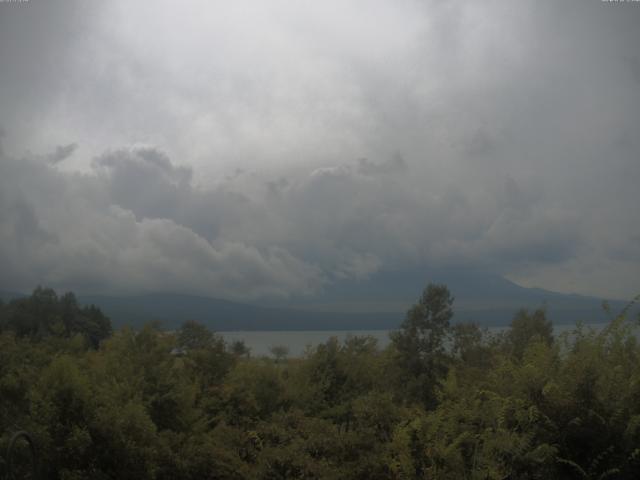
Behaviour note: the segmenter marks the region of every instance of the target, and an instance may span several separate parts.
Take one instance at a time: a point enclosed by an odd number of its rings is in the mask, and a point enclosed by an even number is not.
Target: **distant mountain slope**
[[[446,284],[455,298],[454,308],[456,321],[472,321],[489,326],[499,326],[508,324],[517,310],[521,308],[533,309],[543,307],[547,309],[548,315],[555,324],[570,324],[581,320],[588,323],[607,321],[607,316],[601,307],[604,299],[574,294],[563,294],[542,289],[521,287],[499,275],[476,270],[460,269],[436,270],[413,269],[398,271],[380,271],[363,281],[345,280],[336,282],[315,297],[293,303],[272,303],[271,306],[286,306],[313,311],[362,313],[366,312],[393,313],[402,319],[407,309],[417,300],[425,286],[430,282]],[[609,304],[614,315],[623,309],[627,302],[612,299]],[[636,307],[630,314],[636,315],[640,309]]]
[[[149,321],[160,321],[165,328],[178,328],[185,320],[196,320],[217,331],[252,330],[333,330],[350,329],[354,330],[395,328],[399,323],[398,316],[392,313],[350,313],[334,312],[330,313],[281,308],[269,308],[209,298],[185,295],[167,294],[152,294],[132,297],[80,296],[79,301],[86,304],[90,303],[99,306],[105,314],[111,318],[114,326],[128,325],[139,326]]]
[[[341,305],[348,305],[352,311],[365,310],[380,310],[397,311],[399,306],[405,308],[417,299],[427,284],[431,282],[447,285],[456,300],[455,304],[459,310],[470,310],[501,307],[511,308],[534,307],[552,303],[560,307],[596,307],[600,310],[602,299],[572,294],[564,294],[536,288],[521,287],[499,275],[475,270],[454,269],[440,270],[416,270],[380,271],[364,281],[346,280],[335,282],[319,295],[298,305],[312,305],[319,308],[341,308]]]
[[[117,327],[124,325],[140,326],[149,321],[160,321],[165,328],[176,328],[186,320],[197,320],[218,331],[249,330],[364,330],[397,328],[404,318],[406,312],[429,282],[446,284],[454,296],[454,321],[474,321],[485,326],[501,326],[509,323],[518,309],[545,307],[551,320],[557,324],[571,324],[580,320],[589,323],[607,321],[607,316],[602,309],[602,299],[577,295],[568,295],[535,288],[524,288],[498,275],[468,270],[435,270],[427,271],[415,269],[410,271],[381,271],[364,281],[348,280],[338,281],[316,296],[302,300],[256,305],[203,297],[165,293],[131,296],[78,295],[80,303],[98,305]],[[627,303],[622,301],[609,301],[613,314],[622,310]],[[0,298],[11,298],[22,294],[0,292]],[[637,306],[629,314],[638,315]]]

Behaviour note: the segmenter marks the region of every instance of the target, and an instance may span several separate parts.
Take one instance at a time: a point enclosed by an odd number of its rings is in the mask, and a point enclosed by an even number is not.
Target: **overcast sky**
[[[0,5],[0,289],[28,290],[39,284],[93,293],[171,291],[250,300],[313,294],[337,279],[364,279],[382,269],[469,267],[500,273],[524,286],[626,299],[640,292],[640,2],[610,3],[598,0],[449,2],[437,1],[148,1],[33,0]]]

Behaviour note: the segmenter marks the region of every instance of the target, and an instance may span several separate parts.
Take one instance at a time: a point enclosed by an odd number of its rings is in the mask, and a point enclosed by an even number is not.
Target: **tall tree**
[[[541,341],[548,345],[553,344],[553,326],[550,320],[546,319],[546,313],[544,309],[538,309],[531,313],[525,309],[521,309],[515,315],[511,323],[510,329],[507,334],[508,344],[512,353],[516,358],[521,359],[529,343],[535,340]]]
[[[178,332],[178,342],[180,347],[184,347],[188,349],[204,349],[212,347],[216,342],[216,336],[204,325],[196,321],[190,320],[184,322]]]
[[[416,304],[409,310],[400,330],[392,333],[391,338],[396,349],[400,366],[411,378],[409,385],[409,393],[417,399],[421,400],[428,407],[434,407],[436,400],[437,383],[446,375],[447,365],[445,347],[445,341],[450,332],[450,321],[453,315],[452,307],[454,299],[445,285],[429,284],[424,291]]]

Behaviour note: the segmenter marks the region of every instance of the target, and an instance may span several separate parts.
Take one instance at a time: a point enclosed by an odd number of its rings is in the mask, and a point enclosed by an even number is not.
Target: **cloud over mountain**
[[[0,166],[0,287],[31,288],[36,282],[83,290],[170,290],[246,299],[310,294],[341,278],[365,279],[377,271],[432,266],[470,266],[504,274],[527,285],[617,297],[634,295],[640,275],[640,225],[635,221],[640,177],[640,91],[638,87],[638,7],[597,2],[384,2],[256,2],[108,2],[32,2],[0,5],[0,126],[6,132]]]

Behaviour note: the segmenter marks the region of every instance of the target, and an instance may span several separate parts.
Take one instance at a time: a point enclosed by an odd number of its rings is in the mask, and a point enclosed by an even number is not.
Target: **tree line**
[[[556,337],[543,310],[516,312],[510,327],[500,334],[490,334],[476,325],[452,323],[454,301],[446,286],[429,284],[387,346],[381,349],[372,337],[354,336],[340,342],[335,338],[308,350],[302,358],[286,358],[286,352],[273,352],[276,358],[252,357],[243,342],[229,343],[197,322],[186,322],[179,330],[168,333],[152,322],[140,329],[123,328],[113,332],[109,320],[95,307],[81,307],[70,293],[60,296],[50,289],[37,288],[31,296],[0,304],[0,457],[15,430],[28,430],[37,446],[40,477],[50,479],[486,479],[640,479],[640,370],[639,321],[619,314],[600,332],[578,324],[574,331]],[[1,477],[6,459],[1,459]]]

